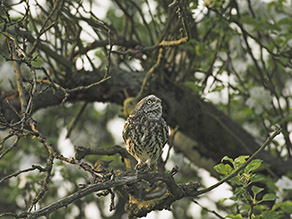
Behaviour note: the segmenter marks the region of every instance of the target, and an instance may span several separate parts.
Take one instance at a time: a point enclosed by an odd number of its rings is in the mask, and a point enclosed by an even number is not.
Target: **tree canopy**
[[[67,0],[13,0],[0,3],[0,129],[0,216],[16,218],[37,218],[41,216],[77,218],[87,218],[90,207],[98,210],[94,218],[143,217],[154,211],[169,210],[173,218],[195,218],[192,208],[199,205],[201,218],[289,218],[292,213],[291,191],[292,149],[291,118],[292,84],[292,2],[287,0],[268,1],[234,0],[172,0],[111,0],[106,1],[80,0],[71,1]],[[170,128],[170,138],[159,163],[160,171],[134,172],[135,160],[127,152],[121,137],[122,124],[137,102],[147,94],[154,94],[162,99],[163,115]],[[219,187],[223,183],[229,183],[232,197],[222,195],[221,200],[210,200],[208,207],[201,204],[200,199]],[[206,187],[200,173],[204,169],[219,181],[212,186]]]

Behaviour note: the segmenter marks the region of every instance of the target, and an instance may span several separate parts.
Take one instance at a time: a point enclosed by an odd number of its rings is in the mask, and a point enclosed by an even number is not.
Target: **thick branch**
[[[51,213],[76,201],[90,194],[94,193],[98,191],[105,190],[118,187],[125,185],[129,186],[134,185],[140,181],[145,180],[150,182],[154,182],[161,181],[165,182],[168,188],[169,192],[164,196],[156,200],[148,201],[153,204],[150,205],[152,206],[144,205],[142,209],[137,209],[131,212],[134,216],[145,215],[153,210],[159,210],[165,208],[169,208],[171,204],[175,201],[184,197],[190,196],[194,196],[196,193],[196,189],[198,186],[198,184],[192,184],[176,185],[174,180],[170,174],[160,173],[142,173],[144,174],[125,175],[114,178],[108,181],[96,184],[91,185],[78,191],[51,204],[41,209],[31,213],[25,212],[19,215],[18,217],[23,218],[37,218],[41,216],[47,216]],[[133,210],[134,206],[131,206],[132,210]],[[142,205],[146,203],[141,202]]]

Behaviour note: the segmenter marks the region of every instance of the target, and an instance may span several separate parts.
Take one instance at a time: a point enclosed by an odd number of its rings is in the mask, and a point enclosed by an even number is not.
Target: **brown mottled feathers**
[[[127,146],[126,148],[129,153],[138,161],[137,168],[146,163],[148,167],[152,164],[158,159],[162,152],[163,147],[167,143],[168,139],[168,127],[166,121],[162,117],[162,109],[161,100],[157,97],[153,95],[145,96],[140,102],[139,101],[127,119],[124,126],[123,133],[123,138]]]

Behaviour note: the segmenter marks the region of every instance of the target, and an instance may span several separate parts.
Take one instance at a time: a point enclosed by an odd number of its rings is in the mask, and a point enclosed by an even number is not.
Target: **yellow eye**
[[[149,100],[147,102],[148,105],[152,104],[152,102],[153,101]]]

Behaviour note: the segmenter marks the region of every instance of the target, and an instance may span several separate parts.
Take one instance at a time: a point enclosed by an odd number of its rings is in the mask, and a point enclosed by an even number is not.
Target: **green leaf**
[[[290,17],[285,17],[281,19],[277,22],[277,25],[286,25],[290,26],[292,22],[292,18]]]
[[[206,216],[208,213],[208,211],[204,208],[202,208],[201,211],[201,216]]]
[[[289,201],[285,202],[285,203],[282,207],[281,209],[285,212],[289,214],[292,214],[292,202],[290,201]]]
[[[227,181],[234,183],[239,186],[242,185],[242,182],[240,177],[238,176],[236,176],[231,179]]]
[[[257,21],[259,20],[254,18],[250,16],[245,15],[247,16],[241,16],[240,21],[240,22],[245,24],[254,25],[260,22]]]
[[[230,162],[233,166],[234,164],[234,163],[233,159],[228,157],[229,156],[225,156],[221,159],[221,163],[225,162],[223,161],[227,161]]]
[[[224,205],[223,204],[227,199],[228,201],[228,198],[224,198],[220,200],[219,200],[218,204],[220,205]]]
[[[239,214],[233,215],[235,214],[230,214],[226,216],[226,218],[237,219],[242,219],[243,217]]]
[[[221,86],[216,86],[215,88],[210,91],[210,93],[213,92],[218,92],[224,89],[226,87],[223,85],[219,85]]]
[[[274,210],[280,207],[282,211],[283,211],[288,214],[292,214],[292,201],[288,200],[289,201],[280,202],[276,204],[273,206],[273,210]]]
[[[248,173],[252,172],[259,168],[261,166],[262,160],[258,159],[254,159],[256,160],[253,160],[249,163],[245,169],[245,172]]]
[[[265,183],[268,188],[270,192],[276,193],[279,189],[275,184],[274,180],[267,176],[265,178]]]
[[[225,175],[229,175],[232,171],[233,170],[231,166],[228,164],[223,164],[221,163],[215,166],[214,167],[215,170],[220,174]]]
[[[269,194],[265,194],[262,199],[262,201],[272,201],[278,198],[278,196],[272,193],[267,193]]]
[[[4,197],[6,197],[6,201],[9,203],[13,203],[18,195],[20,194],[20,189],[18,187],[14,187],[10,190],[9,194],[6,194],[8,195]]]
[[[252,186],[252,188],[251,189],[255,197],[258,193],[259,193],[265,189],[263,188],[261,188],[256,186]]]
[[[243,15],[240,19],[240,22],[243,22],[241,23],[246,24],[254,27],[254,30],[274,30],[279,31],[281,30],[280,27],[274,24],[269,22],[266,18],[263,17],[259,19],[256,19],[248,15],[244,16]]]
[[[281,202],[278,203],[273,206],[272,210],[274,210],[274,211],[279,208],[286,213],[291,214],[292,214],[292,201],[288,200],[287,201]]]
[[[242,164],[246,162],[246,160],[250,157],[247,155],[243,155],[238,157],[234,160],[235,166],[235,168],[237,168],[241,166]]]
[[[235,190],[234,194],[235,196],[229,199],[236,201],[241,200],[241,199],[245,192],[245,189],[242,187],[237,187]]]
[[[251,205],[246,203],[242,203],[244,204],[239,205],[239,209],[238,207],[239,211],[243,212],[247,212],[251,210]],[[251,200],[251,197],[248,197],[248,200]],[[241,197],[241,201],[245,198]]]
[[[280,216],[276,211],[270,210],[268,211],[266,211],[262,212],[261,217],[265,219],[279,219],[280,217]]]
[[[250,181],[253,182],[258,182],[265,181],[266,178],[264,176],[256,174],[254,174],[250,177]]]

